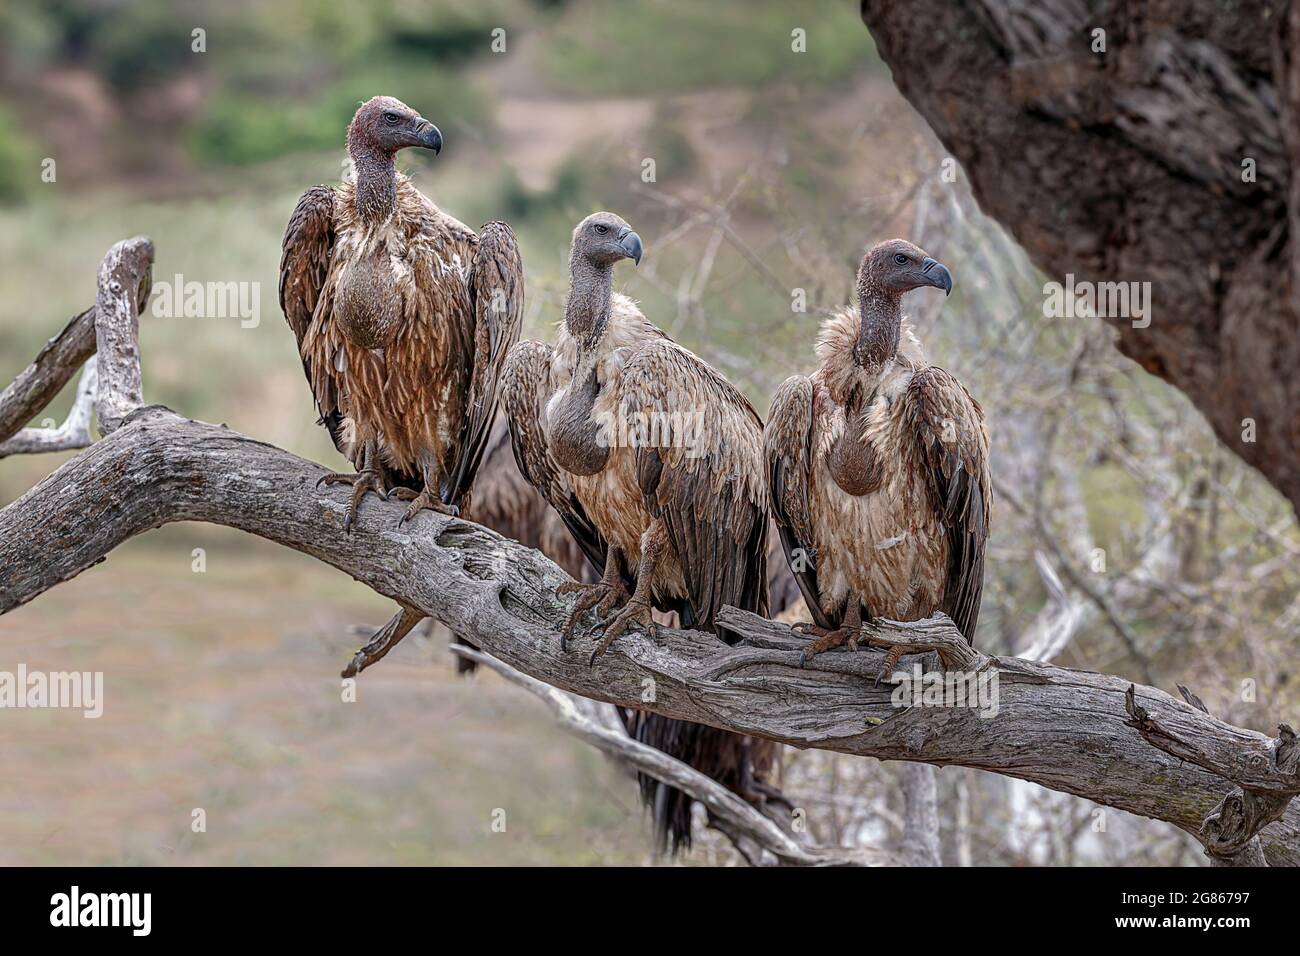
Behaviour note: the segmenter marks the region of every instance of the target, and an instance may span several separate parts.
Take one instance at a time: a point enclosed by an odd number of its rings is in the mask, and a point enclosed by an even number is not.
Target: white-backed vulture
[[[768,524],[760,418],[747,400],[725,378],[646,319],[631,299],[612,291],[613,265],[621,259],[641,260],[642,241],[621,217],[602,211],[588,217],[574,230],[570,256],[570,287],[557,346],[525,341],[513,348],[502,376],[503,402],[520,471],[558,513],[582,549],[603,572],[600,583],[569,585],[578,595],[565,635],[567,641],[582,613],[594,607],[601,618],[616,610],[591,656],[592,662],[629,627],[653,633],[652,609],[676,611],[684,626],[713,630],[715,613],[726,603],[763,614],[767,607],[766,551]],[[756,800],[764,788],[761,777],[777,753],[772,744],[650,714],[628,714],[629,730],[640,739],[682,759],[745,796]],[[643,777],[642,795],[653,808],[660,846],[690,845],[690,799]],[[675,421],[696,427],[659,430],[652,441],[639,428]]]
[[[774,396],[764,434],[772,507],[789,562],[815,621],[801,630],[814,636],[803,659],[842,644],[856,648],[864,615],[907,621],[923,619],[940,609],[949,615],[968,641],[973,641],[979,609],[991,500],[987,427],[981,407],[952,375],[928,363],[900,308],[902,295],[924,285],[952,291],[950,271],[910,242],[895,239],[878,244],[863,257],[857,276],[858,310],[845,309],[824,322],[817,347],[822,366],[811,376],[788,377]],[[893,669],[900,649],[893,648],[881,676]]]
[[[506,415],[498,413],[471,494],[472,501],[465,517],[542,552],[575,579],[594,584],[602,570],[586,558],[558,514],[523,476],[514,459]],[[780,537],[775,525],[771,523],[768,538],[768,567],[769,613],[776,619],[796,621],[807,617],[801,591],[784,558]],[[476,668],[475,662],[460,656],[456,661],[458,673],[472,673]],[[657,616],[660,622],[673,627],[679,624],[675,614],[660,612]],[[470,644],[465,638],[454,637],[459,643]]]
[[[352,461],[357,473],[326,475],[324,483],[347,482],[353,489],[343,525],[349,531],[364,493],[393,491],[412,502],[402,522],[425,508],[454,513],[462,507],[482,455],[496,407],[496,385],[505,355],[518,338],[522,318],[524,279],[517,242],[508,224],[488,222],[478,235],[430,201],[395,166],[395,153],[409,146],[441,151],[442,136],[434,125],[393,97],[375,97],[358,108],[346,134],[351,169],[338,189],[320,185],[307,190],[295,208],[284,235],[280,282],[280,304],[295,335],[320,416],[340,451]]]

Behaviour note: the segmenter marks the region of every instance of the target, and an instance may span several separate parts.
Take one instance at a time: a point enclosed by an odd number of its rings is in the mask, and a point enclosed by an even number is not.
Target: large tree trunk
[[[1291,176],[1300,148],[1300,75],[1293,52],[1300,41],[1300,10],[1277,0],[1156,0],[1146,3],[1118,0],[862,0],[862,15],[897,85],[961,164],[983,209],[1006,226],[1051,280],[1151,282],[1149,325],[1112,315],[1121,351],[1188,394],[1226,445],[1258,469],[1300,510],[1300,336],[1295,282],[1300,256],[1292,238],[1300,211],[1300,182]]]

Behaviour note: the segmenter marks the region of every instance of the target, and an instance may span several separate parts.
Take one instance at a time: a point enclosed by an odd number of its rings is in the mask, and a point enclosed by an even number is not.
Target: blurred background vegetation
[[[848,300],[863,246],[895,234],[915,239],[952,268],[957,288],[947,302],[917,294],[912,315],[928,351],[984,402],[993,434],[999,490],[980,639],[992,652],[1015,653],[1056,627],[1058,662],[1193,688],[1219,716],[1266,731],[1298,701],[1289,661],[1300,622],[1300,540],[1288,505],[1214,439],[1186,399],[1117,355],[1101,323],[1042,317],[1042,277],[976,205],[961,175],[944,176],[944,150],[893,87],[851,0],[603,0],[385,0],[362,4],[316,0],[9,0],[0,11],[0,383],[9,381],[65,321],[93,300],[96,266],[114,240],[145,233],[157,244],[155,281],[257,282],[262,321],[142,317],[145,397],[335,465],[339,460],[319,427],[276,296],[281,231],[302,189],[341,176],[344,130],[358,102],[380,93],[398,96],[442,128],[444,153],[398,160],[430,197],[469,225],[506,217],[520,236],[528,278],[527,336],[548,337],[561,312],[569,231],[595,208],[620,211],[646,240],[646,261],[615,276],[650,317],[729,374],[762,411],[783,377],[812,367],[817,320]],[[486,676],[473,687],[451,679],[441,642],[408,642],[364,680],[356,716],[339,715],[335,672],[357,639],[350,626],[386,617],[385,602],[309,559],[221,529],[180,525],[132,541],[101,566],[0,621],[0,668],[105,669],[110,702],[93,731],[55,711],[4,717],[0,743],[25,766],[23,790],[0,784],[0,862],[624,862],[644,859],[646,839],[632,788],[608,766],[538,718],[540,709]],[[940,775],[947,857],[954,862],[1195,862],[1186,838],[1167,827],[1127,817],[1099,835],[1085,802],[951,768]],[[825,840],[887,839],[899,820],[893,767],[824,754],[792,754],[789,787],[830,809],[812,823]],[[11,501],[59,464],[60,455],[0,460],[0,504]],[[221,805],[221,839],[190,835],[189,809]],[[493,807],[519,808],[506,837],[487,829]],[[730,861],[725,847],[706,842],[693,862]],[[193,549],[204,548],[208,571],[193,572]]]

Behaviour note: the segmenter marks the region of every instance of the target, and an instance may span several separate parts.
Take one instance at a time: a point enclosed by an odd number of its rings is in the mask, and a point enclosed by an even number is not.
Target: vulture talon
[[[427,488],[418,493],[411,492],[407,489],[397,489],[409,491],[409,495],[403,494],[398,494],[399,499],[411,501],[410,505],[398,524],[399,529],[413,519],[422,511],[426,510],[453,517],[459,517],[460,512],[458,507],[444,503],[438,496]]]
[[[619,614],[608,625],[601,640],[593,651],[592,662],[598,657],[603,656],[615,640],[635,625],[645,634],[653,638],[657,629],[650,604],[634,597],[627,604]]]
[[[859,639],[863,636],[861,626],[851,627],[845,626],[832,630],[809,625],[805,632],[816,637],[801,653],[801,666],[805,666],[807,660],[829,650],[846,645],[850,651],[858,651]]]
[[[892,677],[893,670],[900,660],[905,648],[900,645],[893,645],[890,648],[880,670],[877,674],[875,682],[875,686],[879,686],[888,677]]]
[[[578,594],[561,636],[561,650],[565,651],[581,615],[596,606],[598,618],[596,627],[600,626],[599,618],[604,616],[629,597],[618,570],[619,551],[612,547],[607,554],[606,568],[600,581],[593,584],[587,584],[576,581],[564,582],[556,588],[557,595]]]
[[[360,503],[367,491],[384,497],[384,488],[378,472],[372,469],[363,468],[355,474],[329,473],[321,477],[317,483],[318,490],[321,485],[346,484],[353,486],[343,523],[343,529],[349,534],[356,521]]]
[[[403,607],[395,616],[374,634],[366,644],[356,651],[352,659],[340,674],[344,678],[351,678],[381,659],[407,635],[425,617],[422,613]]]
[[[566,649],[579,620],[584,613],[599,605],[598,616],[604,616],[607,605],[610,609],[628,596],[620,583],[610,584],[603,581],[588,585],[577,582],[567,582],[556,589],[558,593],[578,593],[577,598],[561,636],[561,650]]]
[[[611,588],[606,596],[600,602],[596,609],[597,616],[602,619],[607,617],[620,606],[627,601],[628,597],[625,591],[620,592],[618,589]]]

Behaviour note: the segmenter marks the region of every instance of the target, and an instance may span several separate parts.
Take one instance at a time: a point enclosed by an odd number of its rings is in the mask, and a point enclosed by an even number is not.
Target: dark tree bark
[[[1300,326],[1296,284],[1300,253],[1293,239],[1300,212],[1300,182],[1291,173],[1300,152],[1300,9],[1279,0],[908,0],[862,0],[862,16],[898,86],[966,171],[982,209],[1005,225],[1051,280],[1151,282],[1150,325],[1138,329],[1128,317],[1110,317],[1122,352],[1188,394],[1226,445],[1261,472],[1300,510]],[[1254,420],[1255,441],[1243,440],[1244,419]],[[1104,30],[1105,52],[1093,52],[1097,29]],[[1246,181],[1244,164],[1253,165],[1255,181]]]

